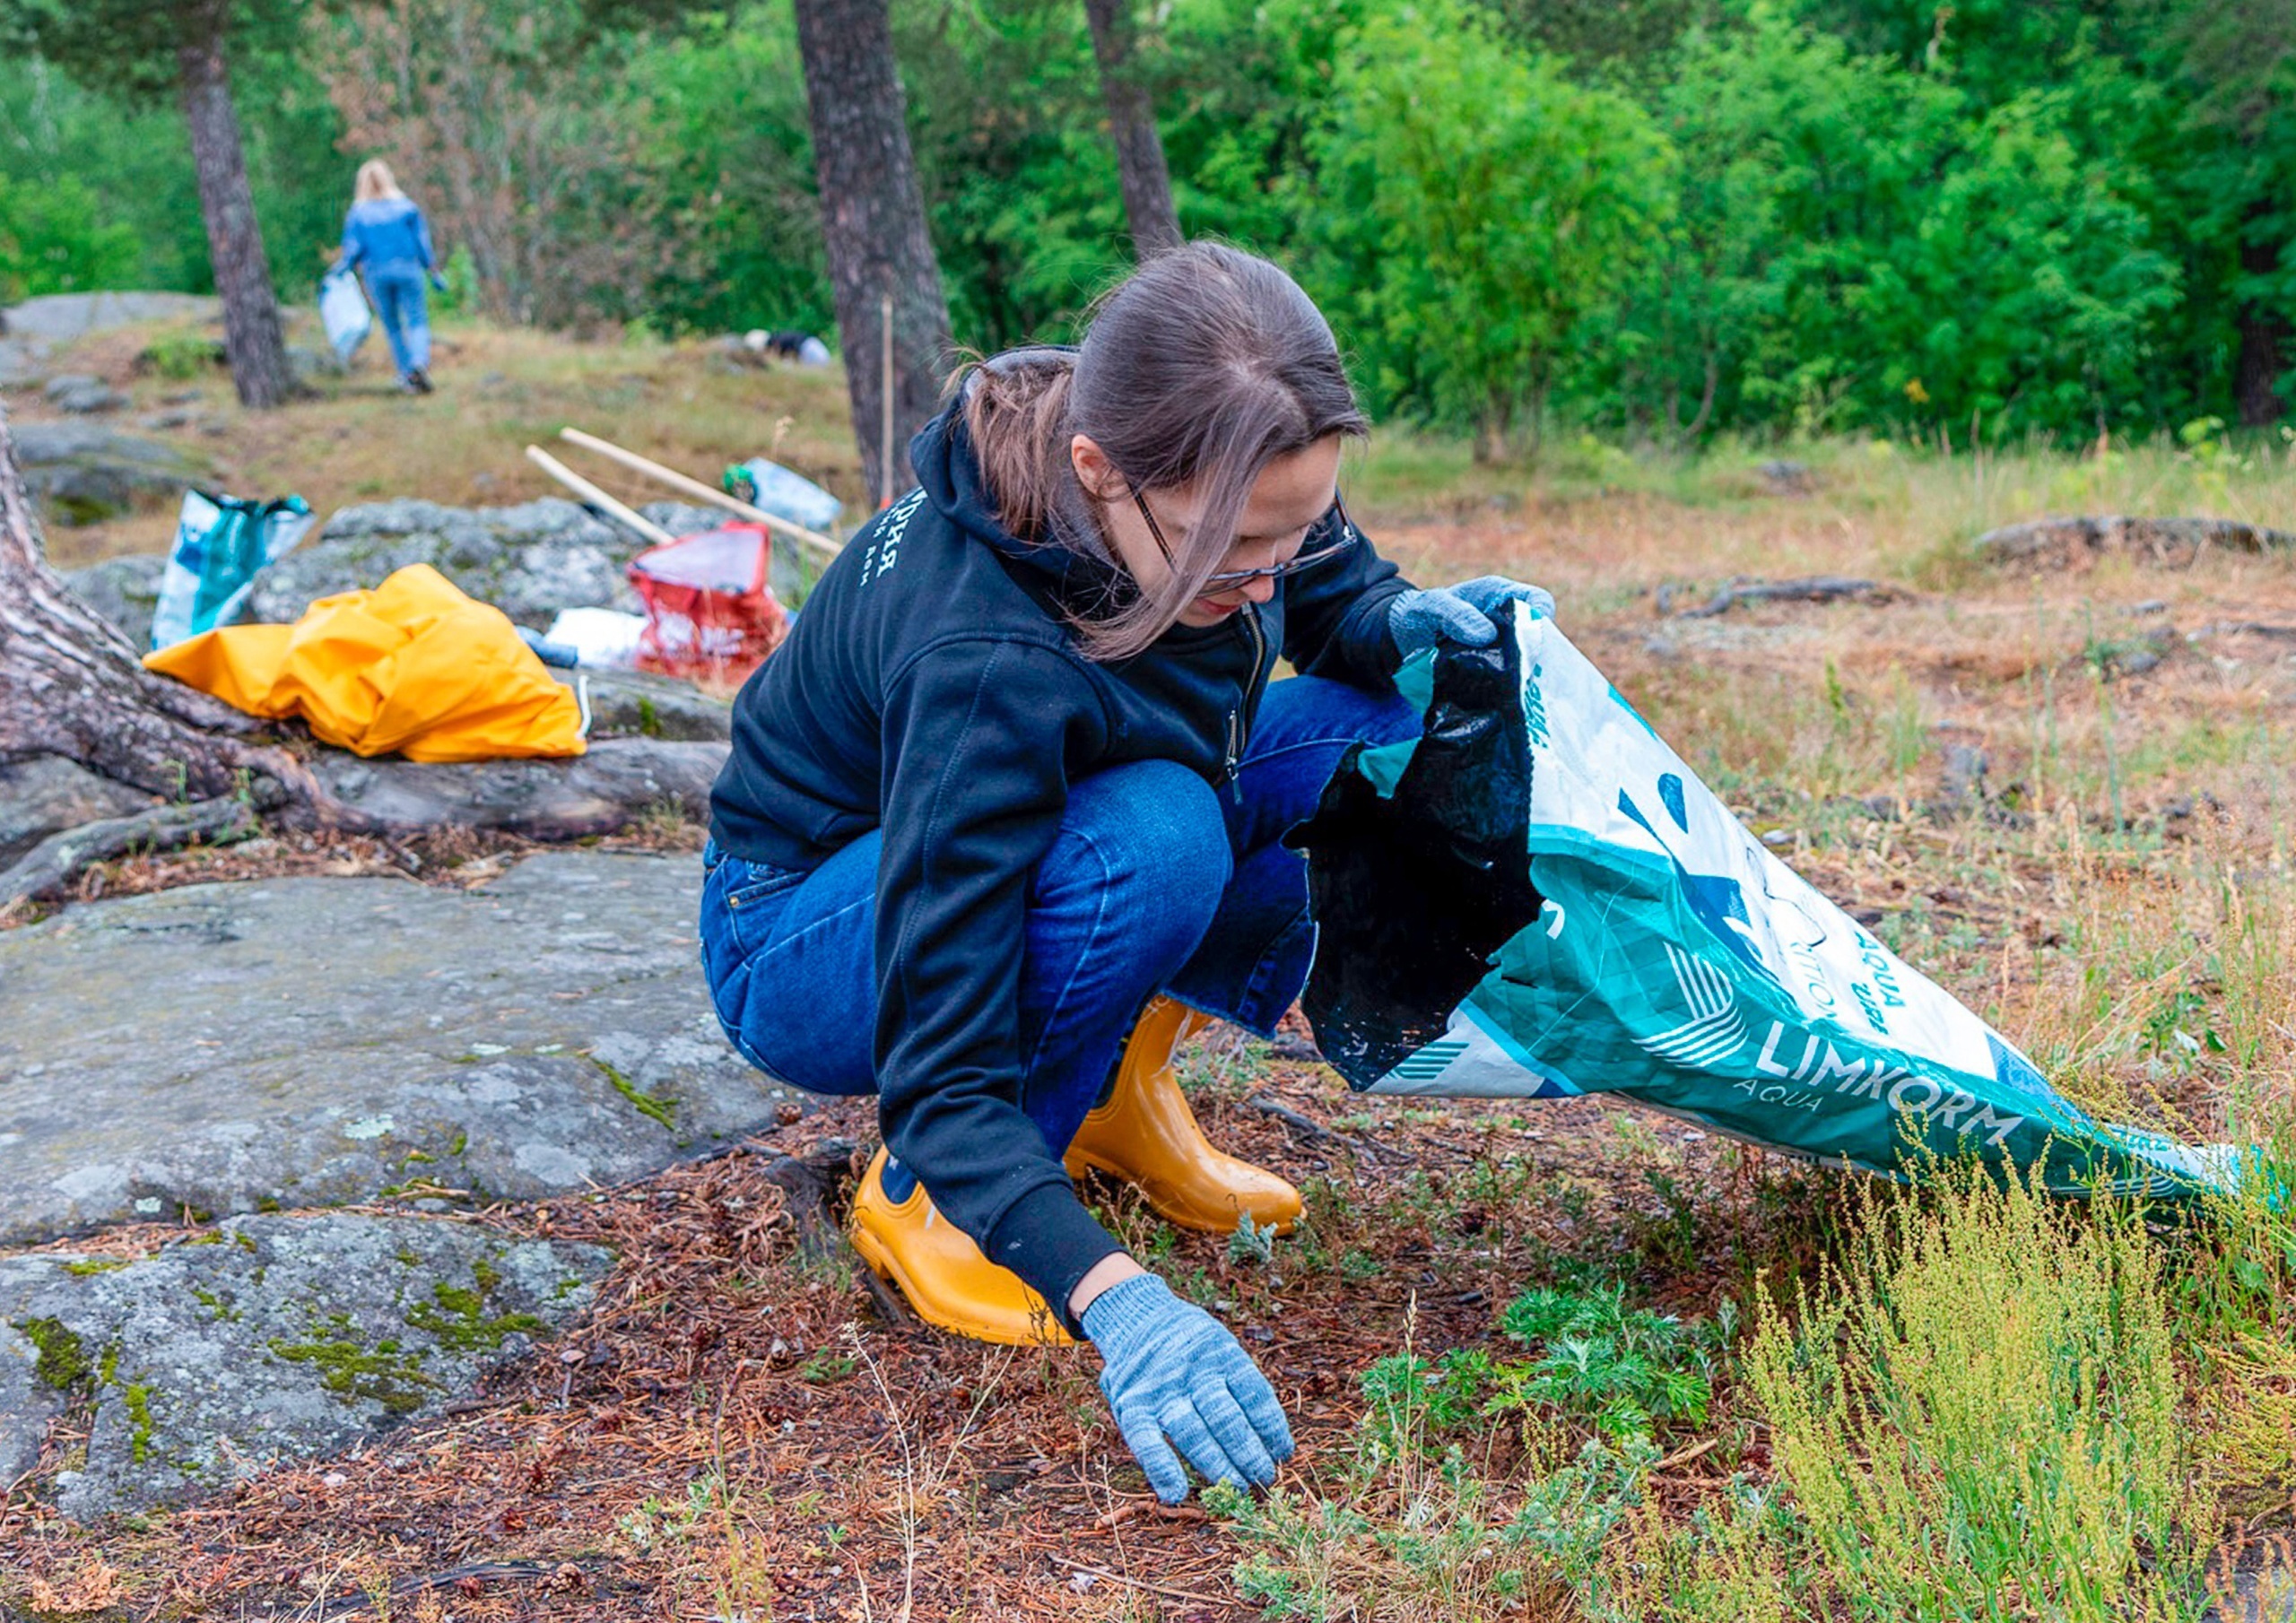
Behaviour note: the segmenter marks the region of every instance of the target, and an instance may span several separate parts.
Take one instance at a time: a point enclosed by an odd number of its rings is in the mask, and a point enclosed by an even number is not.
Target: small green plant
[[[1535,1359],[1500,1366],[1490,1406],[1493,1412],[1538,1411],[1614,1441],[1643,1437],[1673,1422],[1703,1423],[1710,1402],[1716,1354],[1727,1341],[1733,1318],[1692,1327],[1672,1316],[1626,1307],[1622,1285],[1583,1291],[1539,1288],[1519,1297],[1501,1314],[1501,1332],[1536,1352]]]
[[[154,338],[140,355],[141,363],[153,375],[171,382],[196,379],[226,363],[223,344],[213,336],[198,332],[167,333]]]
[[[1630,1236],[1637,1251],[1657,1270],[1668,1274],[1683,1274],[1695,1271],[1699,1261],[1697,1213],[1692,1196],[1677,1177],[1653,1166],[1643,1170],[1644,1180],[1663,1204],[1663,1213],[1655,1215],[1636,1212],[1629,1218]]]
[[[846,1379],[859,1367],[857,1359],[850,1355],[822,1350],[807,1358],[797,1369],[801,1380],[818,1384],[831,1384]]]
[[[1257,1224],[1248,1211],[1239,1214],[1238,1227],[1229,1238],[1226,1248],[1226,1259],[1232,1264],[1247,1266],[1265,1265],[1273,1263],[1277,1229],[1274,1226]]]

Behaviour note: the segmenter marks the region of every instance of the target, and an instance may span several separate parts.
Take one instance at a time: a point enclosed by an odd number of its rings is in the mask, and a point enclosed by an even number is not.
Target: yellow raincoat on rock
[[[470,599],[427,564],[394,572],[378,587],[318,599],[292,624],[221,627],[146,655],[145,668],[177,678],[250,714],[274,719],[300,715],[320,740],[366,757],[396,751],[417,762],[458,762],[500,758],[579,755],[585,750],[579,706],[573,691],[555,681],[500,611]]]

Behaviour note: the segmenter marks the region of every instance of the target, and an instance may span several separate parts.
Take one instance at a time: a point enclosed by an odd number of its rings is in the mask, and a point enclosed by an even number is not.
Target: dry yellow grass
[[[408,496],[455,505],[501,505],[565,492],[524,458],[524,447],[540,443],[618,498],[632,503],[674,497],[675,493],[556,440],[561,426],[578,426],[713,484],[726,463],[770,454],[846,498],[853,519],[865,516],[840,373],[793,368],[728,368],[705,343],[647,341],[584,345],[530,331],[451,322],[436,334],[436,395],[422,398],[398,394],[378,338],[363,350],[348,377],[324,380],[318,395],[268,414],[242,412],[220,370],[186,382],[137,374],[135,358],[165,326],[126,330],[83,342],[57,360],[105,375],[134,400],[117,422],[137,433],[136,419],[161,412],[187,413],[190,423],[156,435],[213,463],[224,487],[240,496],[302,494],[321,514],[347,504]],[[47,539],[53,561],[68,568],[118,553],[164,551],[172,534],[172,512],[156,511],[100,525],[53,529]],[[35,396],[9,402],[25,421],[52,415]]]

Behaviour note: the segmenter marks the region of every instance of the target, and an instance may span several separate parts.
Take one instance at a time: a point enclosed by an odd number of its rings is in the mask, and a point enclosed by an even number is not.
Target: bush
[[[1376,357],[1379,393],[1474,424],[1482,459],[1500,458],[1523,417],[1535,438],[1569,340],[1586,316],[1615,295],[1669,204],[1671,153],[1644,113],[1623,96],[1571,82],[1557,60],[1510,48],[1458,0],[1423,0],[1372,16],[1344,39],[1326,120],[1318,141],[1318,238],[1335,246],[1325,254],[1326,295]]]
[[[79,179],[65,174],[39,185],[0,178],[0,305],[34,296],[118,287],[132,278],[140,259],[135,236],[126,226],[100,220],[96,198]]]

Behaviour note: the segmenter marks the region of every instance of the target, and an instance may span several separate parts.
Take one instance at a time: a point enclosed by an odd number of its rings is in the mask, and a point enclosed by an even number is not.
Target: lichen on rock
[[[122,1267],[89,1271],[65,1256],[0,1260],[0,1319],[23,1339],[39,1388],[92,1406],[84,1458],[48,1483],[64,1514],[76,1520],[195,1497],[275,1460],[313,1457],[439,1409],[474,1390],[482,1377],[585,1309],[612,1256],[598,1247],[526,1240],[466,1223],[422,1218],[331,1214],[241,1217],[214,1231],[226,1244],[178,1242]]]

